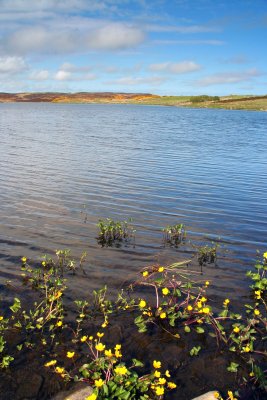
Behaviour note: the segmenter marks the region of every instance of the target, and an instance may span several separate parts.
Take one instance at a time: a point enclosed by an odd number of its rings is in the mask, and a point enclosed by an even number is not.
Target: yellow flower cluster
[[[157,396],[161,396],[164,394],[165,390],[165,386],[166,384],[168,389],[175,389],[177,385],[173,382],[167,382],[166,378],[163,376],[159,370],[161,367],[161,362],[154,359],[153,364],[154,369],[155,367],[154,376],[156,379],[151,385],[151,389],[154,391]],[[165,376],[170,379],[170,374],[168,370],[165,371]]]

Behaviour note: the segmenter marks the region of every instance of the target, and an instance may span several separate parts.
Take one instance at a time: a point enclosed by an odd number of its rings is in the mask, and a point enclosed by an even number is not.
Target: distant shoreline
[[[209,96],[205,95],[199,96],[162,96],[145,93],[123,93],[101,92],[94,92],[64,93],[50,92],[48,93],[0,93],[0,103],[22,103],[29,102],[40,103],[47,102],[51,103],[88,104],[130,104],[151,105],[172,106],[202,108],[216,108],[232,110],[244,110],[267,111],[267,95],[256,96],[252,95]]]

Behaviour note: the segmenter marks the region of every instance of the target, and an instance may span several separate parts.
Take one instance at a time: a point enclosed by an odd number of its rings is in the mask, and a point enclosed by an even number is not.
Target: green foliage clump
[[[116,221],[112,219],[109,218],[105,219],[100,219],[98,224],[99,232],[97,237],[98,243],[104,246],[112,246],[112,244],[118,242],[127,241],[134,236],[135,231],[130,225],[129,227],[128,221]]]
[[[186,236],[186,234],[185,225],[181,223],[182,224],[169,225],[164,228],[163,227],[164,241],[166,243],[168,243],[172,245],[178,245],[183,241],[185,240]]]
[[[194,104],[194,103],[209,102],[214,101],[212,102],[220,101],[220,97],[218,96],[198,95],[200,96],[194,96],[190,97],[190,102]]]

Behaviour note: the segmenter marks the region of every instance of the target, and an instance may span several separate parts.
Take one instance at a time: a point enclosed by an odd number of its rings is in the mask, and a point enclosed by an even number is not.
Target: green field
[[[158,97],[143,99],[140,101],[134,101],[136,100],[129,101],[129,103],[136,104],[148,104],[152,105],[173,106],[185,107],[206,108],[217,108],[235,110],[248,110],[267,111],[267,96],[257,96],[247,95],[243,96],[239,95],[232,95],[230,96],[226,96],[220,97],[215,100],[212,99],[211,96],[206,96],[207,98],[205,101],[205,96],[160,96]],[[204,101],[200,98],[204,97]]]

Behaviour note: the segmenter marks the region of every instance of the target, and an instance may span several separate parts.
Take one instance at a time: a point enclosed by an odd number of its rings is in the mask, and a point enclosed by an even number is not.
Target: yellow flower
[[[104,336],[104,333],[97,332],[97,336],[100,338]]]
[[[64,368],[62,367],[58,367],[58,365],[55,369],[56,373],[61,374],[63,374],[64,370]]]
[[[168,385],[167,385],[169,389],[174,389],[178,386],[176,384],[172,382],[168,382]]]
[[[209,314],[210,310],[209,307],[204,307],[202,310],[203,313],[205,314]]]
[[[68,351],[67,354],[67,358],[73,358],[75,354],[74,350],[73,352]]]
[[[143,271],[142,275],[144,276],[142,277],[147,277],[149,275],[148,271]]]
[[[198,301],[197,304],[197,306],[199,309],[202,308],[202,304],[201,301]]]
[[[255,315],[260,315],[260,311],[257,309],[255,309],[254,312]]]
[[[200,299],[200,301],[205,303],[207,300],[207,298],[203,297]]]
[[[261,297],[261,291],[259,290],[257,290],[255,291],[256,299],[260,299]]]
[[[117,366],[114,370],[115,374],[120,375],[126,375],[128,371],[126,367],[124,366]]]
[[[164,295],[168,295],[170,291],[169,290],[168,288],[163,288],[162,291],[163,296]]]
[[[155,391],[156,395],[160,396],[164,394],[164,387],[160,386],[157,386]]]
[[[214,394],[214,398],[219,399],[220,397],[220,396],[219,392],[215,391],[217,392],[214,392],[213,396]]]
[[[99,343],[95,345],[96,350],[101,352],[104,351],[105,347],[105,345],[103,345],[100,341]]]
[[[115,348],[113,349],[117,350],[120,350],[121,348],[121,344],[116,344]]]
[[[26,263],[27,259],[25,256],[21,258],[22,263]]]
[[[107,350],[105,350],[104,354],[106,355],[104,356],[111,357],[113,356],[111,349]]]
[[[0,321],[1,321],[5,318],[3,316],[0,316]]]
[[[161,372],[156,370],[154,373],[154,375],[156,378],[160,378],[161,374]]]
[[[232,391],[228,391],[229,400],[237,400],[234,396]]]
[[[94,383],[96,387],[102,387],[104,384],[104,382],[101,378],[97,380],[96,379]]]
[[[224,306],[227,306],[230,302],[230,300],[229,299],[225,299],[223,303]]]
[[[170,378],[171,376],[169,370],[165,370],[167,371],[165,373],[166,377]]]
[[[101,326],[102,328],[106,328],[108,324],[108,321],[105,321]]]
[[[141,308],[147,307],[146,306],[146,301],[142,299],[141,301],[140,299],[139,306]]]
[[[56,324],[57,327],[61,327],[63,323],[62,321],[58,321]]]
[[[164,271],[164,267],[162,266],[161,265],[158,269],[158,272],[163,272]]]
[[[239,333],[240,332],[240,328],[237,326],[236,327],[235,326],[233,330],[235,333]]]
[[[122,357],[122,352],[121,354],[120,350],[115,350],[115,357],[118,358]]]
[[[153,362],[153,366],[156,370],[157,369],[161,368],[161,362],[159,361],[154,360]]]
[[[164,385],[166,383],[166,379],[164,378],[159,378],[158,384],[159,382],[160,385]]]
[[[80,342],[85,342],[87,340],[88,336],[84,336],[86,335],[82,336],[80,340],[82,341]]]
[[[97,394],[93,393],[87,397],[86,398],[85,400],[96,400],[97,398]]]
[[[251,350],[250,346],[248,344],[247,346],[243,348],[244,352],[250,352]]]
[[[62,295],[62,293],[63,292],[59,291],[55,293],[54,298],[55,300],[61,297]]]
[[[57,362],[57,360],[52,360],[48,362],[45,364],[45,367],[49,367],[55,365]]]
[[[166,317],[166,313],[164,312],[163,311],[160,315],[161,320],[162,319],[165,319]]]
[[[193,309],[194,308],[190,305],[188,305],[187,308],[188,311],[192,311]]]
[[[267,252],[263,253],[263,258],[266,259],[267,259]]]
[[[90,336],[89,339],[91,342],[93,340],[93,336]]]
[[[208,281],[206,281],[205,284],[207,286],[209,286],[210,282]]]

